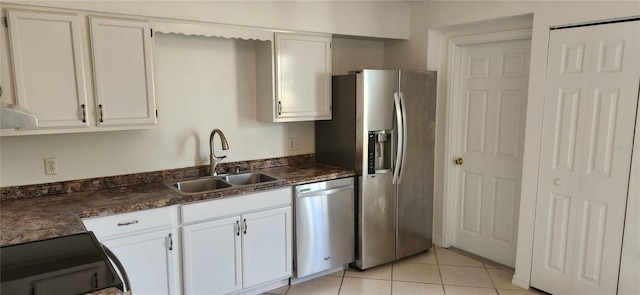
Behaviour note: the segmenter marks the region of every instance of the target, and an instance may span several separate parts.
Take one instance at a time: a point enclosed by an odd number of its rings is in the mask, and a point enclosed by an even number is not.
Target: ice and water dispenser
[[[380,131],[369,131],[368,136],[368,154],[367,161],[368,173],[369,175],[389,171],[391,168],[391,130],[382,130]]]

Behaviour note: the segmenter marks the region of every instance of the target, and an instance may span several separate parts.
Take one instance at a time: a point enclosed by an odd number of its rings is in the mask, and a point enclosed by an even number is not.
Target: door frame
[[[443,200],[442,247],[448,247],[452,246],[455,229],[457,209],[456,203],[457,203],[455,192],[458,186],[455,167],[451,163],[457,156],[456,148],[458,143],[456,140],[460,127],[458,123],[459,92],[458,89],[459,85],[460,65],[462,46],[504,41],[511,41],[532,38],[532,29],[521,29],[508,31],[459,37],[449,39],[448,44],[448,61],[447,68],[449,72],[447,82],[445,133],[444,149],[445,153]]]
[[[635,133],[633,145],[628,148],[632,148],[632,152],[630,176],[629,189],[628,187],[626,213],[621,253],[621,259],[618,286],[618,293],[623,295],[638,294],[640,291],[640,284],[637,280],[637,275],[640,271],[637,267],[636,260],[632,259],[638,255],[636,254],[640,249],[640,234],[637,229],[640,229],[640,199],[629,197],[635,195],[640,195],[640,92],[638,95],[638,107],[636,111],[636,116]]]

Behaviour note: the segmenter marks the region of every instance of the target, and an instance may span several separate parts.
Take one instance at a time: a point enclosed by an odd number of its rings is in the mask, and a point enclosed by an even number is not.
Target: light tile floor
[[[288,286],[267,292],[266,294],[322,294],[343,295],[347,294],[386,295],[441,295],[445,294],[450,295],[519,295],[542,294],[546,293],[532,289],[527,290],[511,284],[512,272],[474,259],[447,249],[434,246],[431,250],[394,262],[363,271],[355,269],[350,269],[332,274],[292,286]]]

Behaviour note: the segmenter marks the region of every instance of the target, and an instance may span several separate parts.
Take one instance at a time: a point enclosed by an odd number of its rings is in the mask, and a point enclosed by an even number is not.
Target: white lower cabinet
[[[182,228],[183,239],[184,275],[184,286],[185,294],[222,294],[234,292],[242,289],[241,272],[241,253],[240,248],[241,238],[238,231],[240,217],[233,217],[190,225]]]
[[[185,294],[220,294],[243,293],[260,293],[267,290],[260,289],[275,282],[288,279],[292,272],[292,228],[291,187],[281,189],[182,206],[182,221],[188,224],[182,225],[183,259],[183,282]],[[215,215],[223,212],[224,216],[216,219]]]
[[[129,277],[131,284],[131,289],[133,294],[147,294],[151,295],[160,294],[178,294],[175,289],[175,279],[177,275],[173,266],[177,258],[176,240],[173,241],[174,246],[171,246],[171,242],[176,235],[175,229],[172,230],[162,230],[101,242],[106,246],[115,254],[122,263]]]
[[[186,294],[226,294],[248,289],[280,279],[288,278],[291,274],[291,206],[274,209],[183,226],[183,245],[184,289]]]
[[[243,288],[250,288],[277,279],[289,277],[291,274],[292,263],[291,254],[292,241],[291,220],[291,206],[283,208],[275,209],[243,215],[241,224],[243,225],[242,232],[242,262]]]
[[[176,227],[176,207],[165,207],[103,217],[83,219],[86,229],[93,231],[100,242],[106,246],[116,255],[123,265],[131,284],[128,288],[136,295],[146,295],[179,294],[180,287],[179,264],[180,245]]]
[[[83,219],[86,228],[94,232],[99,241],[111,249],[122,263],[130,280],[132,293],[138,295],[185,294],[257,294],[286,285],[292,273],[292,193],[291,186],[262,192],[176,206],[145,210],[109,216]],[[181,214],[178,222],[178,209]]]

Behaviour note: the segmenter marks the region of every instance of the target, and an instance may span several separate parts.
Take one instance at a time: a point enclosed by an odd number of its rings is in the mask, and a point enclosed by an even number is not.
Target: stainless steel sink
[[[269,183],[275,183],[285,181],[285,179],[261,172],[250,172],[231,175],[209,176],[200,178],[170,181],[164,182],[165,185],[181,195],[190,195],[218,191],[222,190]]]
[[[258,172],[254,173],[248,173],[224,176],[223,179],[229,183],[236,185],[249,185],[275,181],[279,180],[275,177]]]
[[[203,178],[188,180],[178,181],[171,184],[171,188],[172,188],[180,192],[189,193],[197,193],[209,191],[213,191],[232,187],[229,183],[225,182],[218,178],[206,177],[208,178]]]

